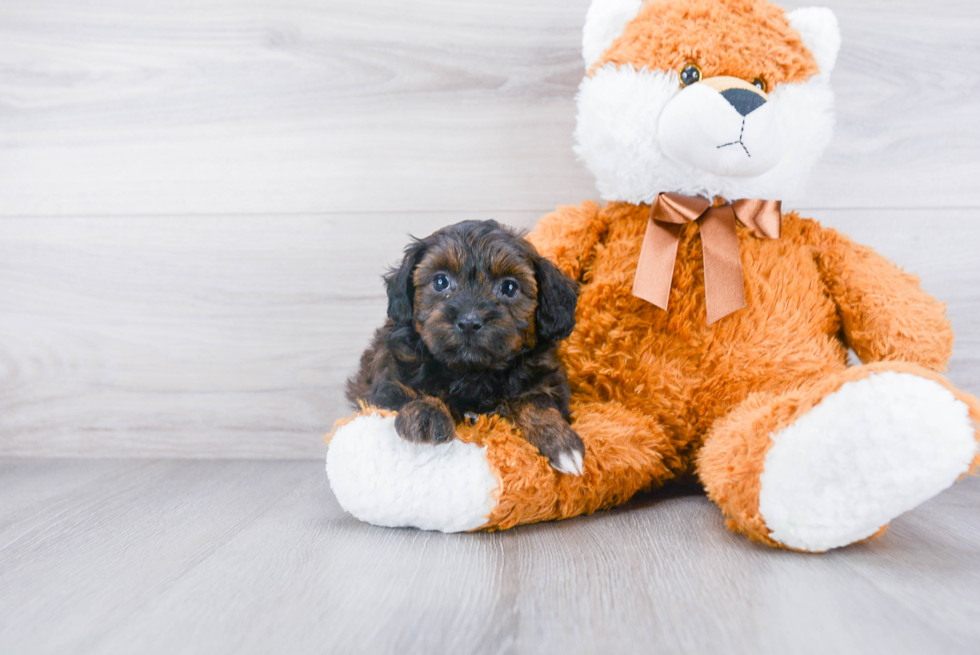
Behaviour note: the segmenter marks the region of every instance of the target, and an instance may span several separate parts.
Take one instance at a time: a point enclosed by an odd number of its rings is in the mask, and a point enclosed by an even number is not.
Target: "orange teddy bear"
[[[439,445],[412,444],[398,438],[390,413],[369,408],[338,426],[328,448],[327,471],[339,503],[358,518],[372,523],[451,531],[502,528],[594,512],[679,478],[696,475],[735,531],[774,546],[820,552],[880,534],[891,519],[942,491],[977,465],[980,404],[942,378],[954,340],[942,304],[921,290],[917,281],[871,250],[792,212],[782,214],[780,202],[798,196],[807,174],[830,139],[834,111],[829,79],[841,41],[835,17],[828,9],[808,8],[788,13],[762,0],[594,0],[586,20],[583,49],[587,71],[578,96],[577,153],[595,174],[605,203],[562,208],[543,219],[529,238],[540,252],[581,283],[576,329],[560,348],[572,390],[573,426],[587,445],[582,476],[558,473],[504,420],[491,416],[457,428],[457,441]],[[849,346],[864,364],[847,366]]]

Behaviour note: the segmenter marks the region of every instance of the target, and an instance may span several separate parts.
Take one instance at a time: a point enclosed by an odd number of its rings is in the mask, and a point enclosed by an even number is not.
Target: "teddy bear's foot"
[[[798,550],[823,551],[870,537],[895,517],[915,507],[952,485],[970,466],[978,451],[968,407],[942,385],[915,375],[887,372],[847,383],[791,425],[774,434],[761,479],[759,510],[774,540]]]
[[[834,387],[794,392],[768,402],[753,398],[715,431],[701,455],[701,473],[709,492],[732,518],[730,526],[760,540],[799,550],[821,552],[872,537],[896,517],[946,489],[969,470],[977,457],[977,407],[974,400],[956,391],[936,374],[921,375],[889,368],[910,369],[908,365],[877,365],[848,371]],[[719,467],[720,447],[727,441],[729,469],[723,472]]]
[[[440,444],[414,443],[404,440],[395,430],[394,417],[370,413],[358,417],[338,429],[329,443],[326,467],[332,490],[343,508],[361,521],[387,527],[414,527],[445,532],[457,532],[475,529],[485,524],[494,507],[494,496],[499,483],[491,472],[486,456],[486,448],[454,439]]]

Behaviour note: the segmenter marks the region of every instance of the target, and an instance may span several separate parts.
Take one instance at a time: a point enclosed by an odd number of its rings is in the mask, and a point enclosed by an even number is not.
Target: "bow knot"
[[[715,200],[672,193],[661,193],[653,203],[634,281],[633,294],[663,309],[667,309],[682,225],[698,221],[703,247],[707,319],[709,325],[746,306],[743,272],[735,221],[743,223],[757,238],[778,239],[781,227],[781,202],[747,199],[730,203],[720,198]]]

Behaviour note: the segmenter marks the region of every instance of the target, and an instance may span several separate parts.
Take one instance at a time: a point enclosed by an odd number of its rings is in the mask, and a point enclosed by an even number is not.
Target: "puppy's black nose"
[[[478,331],[483,327],[483,323],[479,316],[473,312],[469,312],[457,321],[457,328],[464,333],[474,333]]]
[[[747,116],[758,108],[766,103],[766,99],[759,94],[742,88],[731,88],[720,93],[742,116]]]

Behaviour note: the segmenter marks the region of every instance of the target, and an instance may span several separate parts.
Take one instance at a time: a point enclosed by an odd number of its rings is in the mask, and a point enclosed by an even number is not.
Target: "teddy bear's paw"
[[[485,524],[493,508],[498,481],[489,468],[485,448],[455,439],[439,444],[409,442],[397,434],[394,418],[371,414],[357,418],[338,429],[329,444],[326,462],[327,474],[333,491],[343,509],[362,521],[387,527],[414,527],[445,532],[456,532],[476,529]]]
[[[941,384],[912,374],[884,372],[845,384],[791,425],[772,435],[773,444],[766,456],[758,507],[773,540],[792,548],[820,552],[868,538],[897,516],[913,508],[952,485],[962,475],[968,471],[978,449],[968,406]]]

